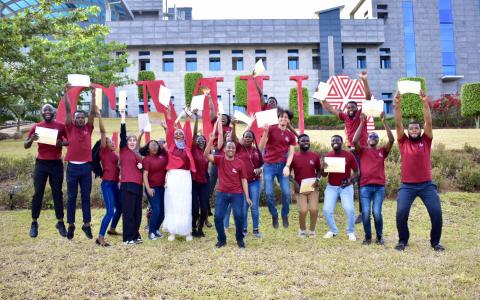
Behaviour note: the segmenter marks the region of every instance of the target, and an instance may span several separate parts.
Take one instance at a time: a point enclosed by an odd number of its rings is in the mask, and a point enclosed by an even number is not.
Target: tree
[[[402,117],[405,119],[414,119],[419,121],[423,120],[423,103],[420,98],[419,95],[415,94],[408,93],[401,96],[401,103]],[[403,77],[397,81],[406,81],[404,80],[412,81],[419,81],[421,84],[421,89],[426,93],[427,90],[425,78],[421,77]]]
[[[89,16],[98,14],[100,10],[97,6],[74,9],[63,15],[52,18],[52,7],[63,2],[56,0],[41,0],[35,9],[27,9],[14,16],[7,18],[0,18],[0,83],[0,103],[17,117],[18,123],[28,113],[38,110],[46,99],[55,104],[59,102],[68,74],[76,73],[89,75],[92,81],[108,86],[111,82],[117,85],[123,85],[131,82],[127,76],[121,72],[128,64],[126,60],[126,46],[115,42],[105,42],[105,38],[108,33],[108,27],[98,24],[83,26],[79,24],[88,20]]]
[[[186,73],[184,76],[184,90],[185,100],[186,106],[190,106],[195,88],[198,80],[202,78],[204,78],[203,77],[202,73],[199,73],[194,72],[190,73]]]
[[[289,100],[289,106],[290,112],[291,110],[294,115],[294,123],[297,123],[299,119],[298,110],[299,112],[298,105],[298,96],[297,92],[298,88],[296,87],[290,89]],[[309,113],[309,93],[307,88],[302,88],[304,119],[304,120],[308,119]]]
[[[140,81],[151,81],[155,80],[155,75],[153,71],[139,71],[138,74],[137,80]],[[143,102],[143,86],[138,86],[138,98],[140,102]]]
[[[235,105],[238,106],[247,107],[248,102],[247,89],[247,82],[246,80],[242,80],[241,81],[240,76],[236,76],[235,79]]]
[[[470,83],[464,84],[461,88],[461,114],[466,117],[474,117],[477,130],[480,126],[480,81],[475,83]]]

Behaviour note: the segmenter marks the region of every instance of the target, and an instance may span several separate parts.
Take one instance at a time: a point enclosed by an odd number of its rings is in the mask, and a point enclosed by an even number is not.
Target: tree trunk
[[[478,115],[475,117],[476,129],[479,129],[480,127],[480,115]]]

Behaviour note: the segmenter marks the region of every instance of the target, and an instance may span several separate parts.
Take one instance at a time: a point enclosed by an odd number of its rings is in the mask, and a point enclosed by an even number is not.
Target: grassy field
[[[480,144],[480,129],[436,129],[434,132],[434,144],[442,143],[446,145],[446,149],[462,149],[465,143],[468,143],[475,146]],[[4,140],[0,142],[0,147],[1,151],[0,155],[5,156],[22,156],[28,153],[36,156],[36,147],[34,146],[28,150],[23,150],[23,140]],[[311,139],[322,144],[329,145],[331,136],[335,134],[345,135],[344,130],[306,130],[306,133],[310,135]],[[119,132],[120,123],[119,119],[104,119],[107,132],[110,136],[115,131]],[[134,133],[138,131],[137,118],[129,118],[127,121],[127,131]],[[156,138],[165,136],[163,129],[158,126],[154,126],[151,136]],[[94,132],[93,140],[99,139],[98,120],[95,123],[96,128]],[[382,130],[378,130],[380,138],[386,140],[386,133]],[[241,124],[238,130],[241,134],[245,127],[245,126]],[[201,123],[198,127],[201,128]]]
[[[274,298],[291,299],[326,298],[358,299],[371,298],[426,299],[480,299],[480,222],[479,194],[450,193],[442,195],[444,222],[442,243],[447,249],[442,253],[435,253],[429,246],[430,224],[426,210],[420,200],[415,202],[410,218],[411,240],[406,252],[400,253],[393,249],[397,239],[395,223],[395,202],[389,201],[384,204],[384,216],[385,246],[361,246],[363,231],[361,224],[356,226],[358,242],[350,242],[346,240],[343,210],[337,204],[336,217],[341,234],[332,240],[324,240],[321,236],[327,229],[322,215],[317,226],[318,237],[301,240],[296,235],[298,220],[296,210],[292,204],[290,229],[271,229],[268,211],[263,207],[261,213],[261,228],[265,236],[260,241],[248,235],[246,240],[247,248],[241,250],[236,247],[232,230],[228,236],[229,244],[223,249],[215,249],[215,231],[208,228],[205,239],[189,242],[181,241],[169,242],[164,239],[156,241],[146,241],[141,245],[131,247],[123,246],[120,238],[111,238],[112,248],[97,247],[92,240],[87,240],[79,228],[73,242],[59,236],[54,228],[54,211],[43,211],[40,220],[40,233],[38,238],[32,239],[27,235],[30,221],[29,211],[0,211],[0,270],[0,298],[159,298],[270,299]],[[98,231],[103,210],[93,210],[94,232]],[[77,220],[82,214],[77,210]]]

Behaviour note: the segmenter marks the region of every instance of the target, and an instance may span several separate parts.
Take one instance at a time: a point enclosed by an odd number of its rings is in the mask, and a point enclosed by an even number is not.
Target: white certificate
[[[95,102],[98,109],[102,109],[102,97],[103,99],[102,89],[100,88],[96,88],[95,91]]]
[[[90,78],[88,75],[74,74],[68,74],[67,76],[68,80],[68,84],[69,83],[73,86],[85,87],[89,87],[90,85]]]
[[[303,193],[311,192],[315,190],[314,186],[313,186],[317,179],[317,178],[313,177],[315,178],[306,178],[301,181],[300,191],[298,192]]]
[[[218,100],[218,112],[221,114],[225,114],[222,100]]]
[[[145,130],[146,126],[150,125],[150,121],[149,118],[148,113],[140,113],[142,114],[138,114],[138,122],[139,130],[143,130],[146,132],[150,132],[151,130],[151,125],[150,127],[150,131]]]
[[[315,92],[313,96],[313,98],[317,99],[321,101],[325,100],[331,88],[331,85],[327,83],[321,82],[320,82],[318,86],[318,91]]]
[[[398,89],[401,95],[402,94],[411,93],[419,95],[421,88],[421,83],[418,81],[410,81],[406,80],[404,81],[398,81]]]
[[[198,95],[193,97],[191,103],[191,108],[190,106],[191,111],[198,109],[198,111],[203,111],[204,105],[205,96],[203,93],[202,95]]]
[[[59,129],[54,129],[36,126],[35,133],[37,133],[39,137],[40,138],[36,141],[39,143],[53,145],[55,146],[57,144],[58,130]]]
[[[324,157],[324,160],[327,165],[327,168],[325,168],[324,172],[333,173],[345,173],[345,167],[346,161],[344,157]]]
[[[159,93],[159,102],[164,106],[168,108],[169,106],[170,100],[172,93],[170,89],[169,89],[164,86],[160,86]]]
[[[376,100],[372,99],[373,100],[367,100],[363,101],[362,108],[362,112],[366,115],[368,116],[379,117],[382,112],[383,112],[384,108],[384,101],[380,100]]]
[[[126,91],[119,91],[119,102],[118,107],[119,105],[119,111],[125,111],[126,109],[126,100],[127,96]]]
[[[255,118],[257,121],[257,126],[260,128],[265,127],[263,126],[267,124],[270,125],[274,125],[278,124],[278,119],[277,110],[276,108],[268,110],[258,112],[255,114]]]
[[[257,76],[262,74],[265,70],[264,63],[263,65],[263,60],[261,59],[257,61],[255,65],[254,70],[255,75],[257,75]]]
[[[245,114],[235,109],[233,117],[239,121],[240,121],[247,124],[250,127],[254,120]]]

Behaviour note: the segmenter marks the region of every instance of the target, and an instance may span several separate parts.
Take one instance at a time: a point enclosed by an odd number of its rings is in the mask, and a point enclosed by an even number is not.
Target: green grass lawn
[[[334,239],[326,240],[321,237],[327,230],[323,215],[319,219],[316,238],[300,239],[296,236],[298,219],[295,207],[291,205],[291,225],[289,229],[272,229],[267,208],[261,209],[261,228],[265,238],[258,240],[249,235],[246,240],[247,248],[240,250],[236,246],[232,229],[228,236],[228,246],[222,249],[214,249],[216,237],[214,229],[207,229],[205,239],[188,242],[183,241],[168,242],[165,238],[135,246],[123,246],[120,238],[109,238],[113,247],[101,248],[85,238],[78,223],[75,239],[70,241],[60,237],[54,227],[54,211],[43,211],[39,221],[40,233],[36,239],[29,238],[30,211],[0,211],[0,298],[199,298],[240,299],[279,298],[283,299],[332,298],[352,299],[379,298],[437,299],[441,298],[480,299],[480,224],[479,194],[450,193],[441,195],[444,217],[442,243],[447,249],[442,253],[435,253],[429,246],[430,222],[425,208],[418,198],[412,209],[409,222],[411,233],[410,245],[404,253],[393,250],[397,237],[395,218],[396,203],[388,200],[384,205],[384,218],[385,246],[362,246],[363,230],[361,225],[356,226],[358,242],[349,242],[346,237],[343,211],[338,203],[336,213],[337,224],[342,233]],[[96,234],[104,210],[93,210],[93,227]],[[77,210],[77,220],[81,220],[81,212]]]

